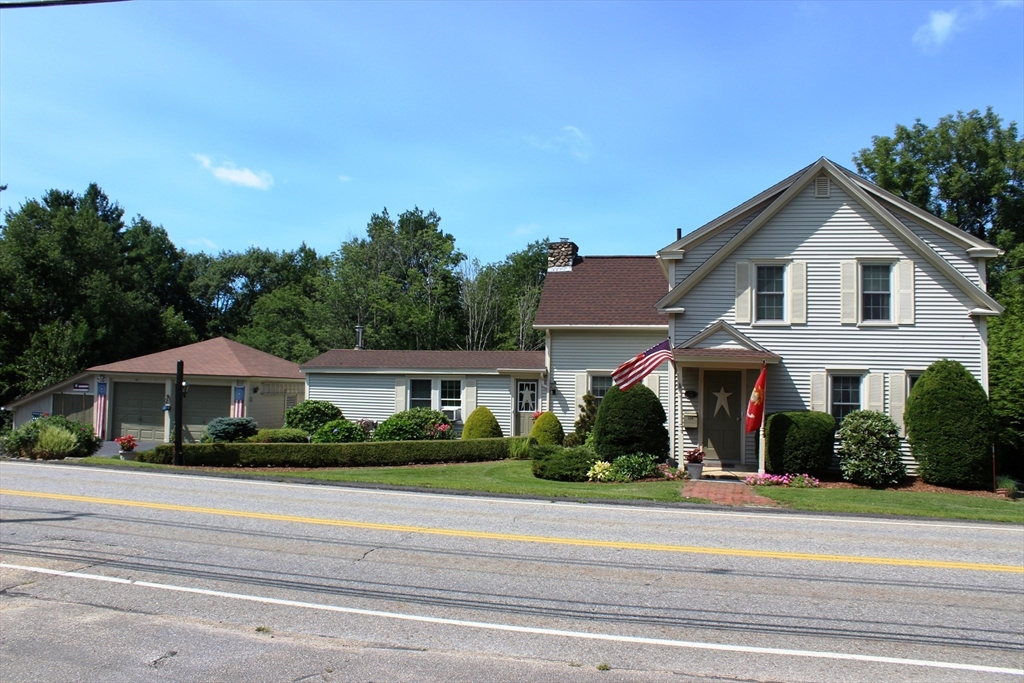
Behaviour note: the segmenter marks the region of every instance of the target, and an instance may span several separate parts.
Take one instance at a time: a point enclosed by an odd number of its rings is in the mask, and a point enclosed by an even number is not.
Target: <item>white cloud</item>
[[[215,166],[213,161],[207,155],[193,154],[194,158],[199,161],[203,168],[211,172],[215,178],[223,182],[261,190],[267,190],[274,185],[273,177],[268,173],[264,171],[257,172],[247,168],[236,168],[232,162],[227,161]]]
[[[544,139],[540,139],[534,136],[527,137],[527,142],[534,147],[547,151],[564,150],[579,161],[587,161],[593,155],[594,147],[591,141],[579,128],[570,125],[562,127],[562,135]]]
[[[934,11],[929,14],[929,21],[917,29],[913,38],[914,44],[926,52],[932,52],[939,48],[956,32],[963,28],[957,9],[950,11]]]
[[[203,247],[214,251],[218,251],[219,249],[218,245],[206,238],[188,239],[186,243],[192,246]]]

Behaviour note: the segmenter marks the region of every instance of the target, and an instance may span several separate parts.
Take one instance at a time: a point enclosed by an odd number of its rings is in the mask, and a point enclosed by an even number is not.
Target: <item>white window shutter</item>
[[[885,396],[885,377],[883,373],[877,372],[872,372],[867,375],[866,382],[867,396],[866,409],[878,412],[884,412]]]
[[[476,391],[476,378],[465,378],[463,385],[463,396],[464,406],[463,411],[464,419],[476,409],[477,392]]]
[[[395,413],[406,410],[406,403],[407,393],[406,388],[407,382],[405,377],[395,377]]]
[[[643,382],[660,400],[660,375],[655,374],[651,374],[644,378]]]
[[[850,260],[840,262],[841,318],[841,324],[856,324],[858,320],[858,309],[857,262]]]
[[[889,415],[898,428],[901,436],[905,436],[905,429],[903,418],[905,408],[906,398],[907,377],[905,372],[889,373],[890,394]]]
[[[897,295],[896,299],[897,323],[901,325],[915,324],[915,273],[914,262],[910,260],[900,260],[895,265],[896,271],[895,276]]]
[[[807,275],[806,262],[800,261],[794,261],[789,266],[790,305],[789,310],[791,324],[805,324],[807,320]]]
[[[575,380],[575,396],[573,408],[573,413],[578,420],[580,410],[579,406],[583,403],[583,397],[588,391],[588,377],[587,373],[576,373]]]
[[[810,378],[810,410],[822,412],[827,412],[826,390],[827,382],[827,378],[826,373],[811,373]]]
[[[747,261],[737,261],[735,265],[735,323],[751,323],[751,264]]]

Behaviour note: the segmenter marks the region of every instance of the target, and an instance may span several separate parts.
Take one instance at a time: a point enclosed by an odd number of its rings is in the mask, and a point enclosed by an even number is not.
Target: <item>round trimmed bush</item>
[[[499,424],[491,410],[485,406],[479,406],[469,415],[464,424],[462,434],[462,439],[499,438],[503,438],[504,435]]]
[[[449,420],[446,415],[442,412],[424,408],[415,408],[410,410],[396,413],[380,424],[373,433],[372,441],[402,441],[448,439],[453,435]]]
[[[773,474],[800,473],[820,473],[828,469],[831,464],[835,446],[836,420],[831,414],[817,411],[788,411],[771,414],[766,421],[766,471]]]
[[[344,419],[344,415],[340,409],[328,401],[314,400],[307,400],[287,410],[285,427],[299,429],[311,434],[315,433],[322,426],[334,420]]]
[[[340,419],[329,422],[322,426],[311,436],[310,441],[313,443],[344,443],[361,442],[366,441],[366,434],[360,425],[345,419]]]
[[[904,417],[912,453],[919,464],[919,473],[923,481],[931,484],[950,487],[983,489],[991,486],[991,446],[994,428],[994,421],[986,393],[974,376],[961,364],[955,361],[944,359],[932,364],[916,382],[908,398]]]
[[[843,479],[857,484],[880,488],[899,484],[906,476],[906,469],[900,457],[900,444],[898,428],[888,415],[876,411],[858,410],[852,412],[845,417],[838,431],[840,444],[837,450],[840,460],[840,468]]]
[[[665,425],[666,413],[658,397],[646,385],[638,384],[624,392],[614,386],[604,395],[599,407],[592,432],[596,453],[609,463],[619,456],[637,453],[644,453],[655,456],[660,463],[666,460],[669,450],[669,436]]]
[[[534,423],[530,433],[530,437],[536,440],[539,445],[554,445],[561,446],[565,438],[564,431],[558,419],[553,412],[548,411],[541,414]]]
[[[592,450],[584,446],[566,449],[553,446],[540,446],[535,453],[532,465],[532,470],[535,477],[549,480],[575,482],[582,482],[587,481],[587,474],[594,463],[600,459]]]
[[[207,442],[236,442],[244,440],[258,433],[258,426],[255,420],[250,417],[238,418],[220,417],[212,420],[205,428],[202,439]]]

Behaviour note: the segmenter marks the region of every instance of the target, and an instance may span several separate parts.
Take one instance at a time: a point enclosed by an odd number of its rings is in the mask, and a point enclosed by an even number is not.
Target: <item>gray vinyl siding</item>
[[[385,420],[395,412],[395,375],[316,373],[309,373],[307,377],[308,399],[328,401],[341,409],[346,418],[351,420],[366,419],[377,421]]]
[[[618,366],[630,358],[665,340],[667,336],[667,327],[665,331],[552,331],[550,347],[551,369],[552,378],[558,393],[550,397],[550,408],[556,415],[567,433],[574,431],[576,415],[576,374],[590,371],[608,374]],[[659,377],[660,398],[668,415],[670,393],[668,364],[664,363],[652,375]]]
[[[31,422],[33,412],[45,413],[49,414],[52,410],[52,393],[46,393],[14,409],[14,420],[13,424],[14,428],[19,428],[25,424]]]
[[[505,436],[512,436],[512,378],[508,376],[480,376],[476,378],[477,388],[477,405],[487,406],[495,416]]]
[[[809,409],[810,373],[846,369],[891,373],[924,368],[941,357],[959,361],[982,382],[983,340],[979,321],[967,314],[976,304],[897,235],[833,184],[830,199],[815,199],[811,184],[682,298],[678,305],[686,308],[684,315],[672,315],[676,342],[684,341],[720,318],[730,323],[753,340],[782,357],[782,363],[769,367],[766,396],[768,412]],[[915,324],[875,327],[840,324],[840,260],[860,258],[909,258],[915,265]],[[764,258],[793,258],[807,263],[807,324],[787,326],[764,326],[735,323],[735,262]],[[962,257],[958,266],[966,275],[974,262]],[[885,404],[888,411],[890,390],[888,377],[885,384]],[[940,249],[965,251],[949,242]],[[945,238],[931,236],[928,243],[937,244]],[[976,269],[971,280],[978,282]]]
[[[687,277],[715,252],[727,243],[762,211],[764,207],[762,206],[742,217],[716,235],[699,244],[691,249],[686,249],[682,260],[677,261],[675,273],[675,285],[677,285]]]
[[[958,271],[974,284],[985,289],[979,269],[977,260],[969,257],[966,253],[965,248],[952,240],[923,227],[907,217],[896,214],[902,224],[909,228],[918,237],[930,246]]]

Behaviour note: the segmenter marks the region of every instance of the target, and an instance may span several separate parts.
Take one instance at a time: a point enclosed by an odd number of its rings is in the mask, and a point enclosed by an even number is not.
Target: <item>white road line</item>
[[[1024,529],[1009,525],[985,525],[966,523],[920,522],[832,516],[816,516],[797,513],[783,514],[753,514],[740,512],[720,511],[686,510],[658,507],[658,514],[706,517],[751,518],[767,521],[796,522],[817,521],[841,524],[862,524],[866,525],[969,529],[1021,533]],[[356,486],[345,486],[346,483],[358,484],[363,482],[334,482],[337,486],[276,482],[201,475],[187,475],[193,478],[206,481],[244,485],[295,488],[353,495],[411,497],[438,499],[450,499],[451,495],[439,493],[409,492],[363,488]],[[494,497],[485,494],[462,497],[475,502],[528,506],[585,508],[589,510],[610,510],[632,512],[651,515],[652,508],[627,505],[607,505],[566,501],[528,500]],[[181,475],[166,473],[108,469],[103,469],[104,474],[180,479]],[[2,462],[0,466],[47,467],[62,467],[46,463]]]
[[[12,569],[70,578],[117,583],[153,589],[179,592],[244,601],[408,621],[481,629],[573,638],[739,653],[853,661],[1024,676],[1024,669],[1017,669],[970,664],[820,651],[772,648],[661,639],[619,635],[583,632],[461,620],[352,608],[195,588],[74,572],[68,572],[46,568],[0,563],[0,568]]]

